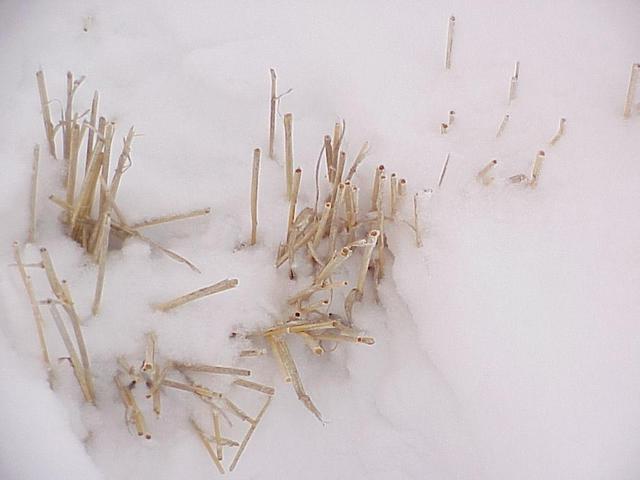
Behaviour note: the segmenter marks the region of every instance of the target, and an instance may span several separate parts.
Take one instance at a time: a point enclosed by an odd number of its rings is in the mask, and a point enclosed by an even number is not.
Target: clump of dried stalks
[[[95,91],[90,108],[83,113],[75,111],[74,102],[77,91],[85,80],[84,76],[76,80],[71,72],[67,73],[66,103],[61,119],[57,124],[53,123],[44,73],[41,69],[36,74],[44,126],[50,155],[58,159],[56,137],[60,131],[62,138],[62,156],[65,174],[65,195],[63,199],[52,195],[48,198],[63,210],[62,220],[69,236],[83,246],[99,268],[95,297],[92,310],[95,316],[99,312],[104,284],[106,261],[112,237],[116,236],[121,242],[133,236],[149,244],[174,260],[185,264],[198,273],[198,268],[182,256],[162,246],[142,233],[142,229],[175,221],[210,214],[210,208],[203,208],[183,213],[159,216],[132,223],[127,221],[117,201],[117,195],[124,174],[131,164],[132,146],[136,134],[133,126],[128,130],[116,162],[112,169],[112,152],[116,128],[115,123],[99,115],[99,92]],[[31,242],[35,235],[35,197],[38,161],[34,160],[34,178],[32,190],[32,226],[29,237]]]

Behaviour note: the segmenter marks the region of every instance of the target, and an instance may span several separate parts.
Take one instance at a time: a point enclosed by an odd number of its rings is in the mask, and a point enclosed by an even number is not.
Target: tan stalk
[[[275,154],[275,141],[276,119],[278,97],[277,96],[277,78],[276,73],[274,69],[270,69],[271,87],[270,109],[269,128],[269,158],[273,159]]]
[[[70,158],[72,131],[73,98],[73,93],[74,81],[72,72],[68,71],[67,74],[66,106],[64,114],[63,131],[63,157],[67,162]]]
[[[440,133],[443,134],[447,134],[448,132],[449,125],[446,123],[441,123],[440,126]]]
[[[364,292],[364,287],[371,258],[373,251],[380,237],[380,232],[377,230],[371,230],[367,237],[367,243],[364,249],[357,282],[355,289],[362,295]]]
[[[306,408],[314,414],[318,420],[322,422],[322,418],[320,413],[305,390],[300,377],[296,366],[285,339],[281,337],[274,337],[274,343],[276,347],[277,354],[280,358],[286,370],[291,378],[291,382],[297,395],[299,400],[304,404]]]
[[[286,188],[287,198],[291,200],[293,185],[293,148],[292,129],[293,115],[287,112],[284,116],[285,146],[285,168]]]
[[[480,170],[475,179],[480,183],[486,186],[492,183],[494,179],[494,177],[488,175],[493,168],[497,164],[497,160],[493,159]]]
[[[200,441],[207,451],[214,464],[220,473],[222,474],[226,473],[217,454],[212,448],[205,434],[201,428],[197,424],[193,418],[190,418],[190,422],[192,426],[196,432],[200,440]]]
[[[518,79],[519,81],[519,61],[516,61],[514,68],[514,72],[510,80],[509,89],[509,93],[508,98],[510,103],[516,98]]]
[[[258,184],[260,165],[260,160],[261,152],[259,148],[255,148],[253,154],[252,178],[251,185],[251,234],[250,245],[255,245],[257,240],[257,233],[258,219],[257,215],[258,195]]]
[[[406,195],[407,189],[407,183],[406,179],[402,178],[403,179],[400,179],[398,187],[398,194],[400,197],[404,197]]]
[[[283,377],[283,381],[286,383],[291,383],[292,379],[290,373],[287,369],[279,352],[278,347],[276,340],[278,337],[274,335],[270,335],[265,337],[268,344],[277,360],[280,371]]]
[[[122,176],[127,168],[127,162],[130,162],[131,147],[135,133],[133,125],[129,130],[126,139],[125,137],[123,148],[118,161],[110,186],[112,201],[115,201],[119,187],[121,182]]]
[[[448,71],[451,67],[452,49],[455,23],[455,18],[453,15],[449,17],[448,21],[447,38],[445,60],[445,67]]]
[[[236,454],[229,468],[230,472],[234,470],[241,456],[244,451],[258,424],[264,415],[271,401],[271,397],[269,396],[260,411],[254,422],[250,427],[242,441]]]
[[[161,404],[160,389],[162,380],[164,375],[166,375],[166,370],[162,369],[156,368],[153,373],[153,385],[154,387],[151,394],[152,398],[153,409],[157,416],[160,416],[161,412]]]
[[[352,179],[361,163],[363,162],[367,155],[369,150],[369,145],[366,141],[361,148],[347,174],[346,180],[352,180]]]
[[[129,388],[123,384],[119,374],[115,374],[114,379],[127,413],[131,412],[131,415],[133,419],[138,436],[145,436],[145,438],[150,439],[151,435],[147,432],[144,417],[138,406],[134,396]]]
[[[196,209],[186,212],[155,217],[150,218],[142,221],[130,224],[129,227],[134,230],[158,225],[180,220],[193,218],[210,214],[212,209],[209,207],[198,209]]]
[[[565,132],[566,120],[565,118],[561,118],[559,123],[558,130],[551,140],[549,141],[550,145],[554,145],[564,134]]]
[[[46,136],[50,155],[54,158],[56,158],[55,136],[53,124],[51,116],[50,106],[44,74],[43,70],[39,70],[36,74],[37,83],[40,97],[40,103],[44,126]]]
[[[93,304],[92,307],[92,313],[94,316],[98,315],[100,308],[102,298],[106,268],[106,263],[108,252],[109,237],[111,225],[111,216],[106,213],[104,221],[101,227],[102,234],[101,235],[99,247],[100,251],[98,257],[98,274]]]
[[[506,126],[509,120],[510,116],[509,114],[505,114],[502,120],[501,121],[496,134],[496,138],[500,137],[503,133]]]
[[[318,274],[315,280],[315,284],[320,284],[330,277],[337,268],[341,265],[351,256],[352,252],[351,248],[343,247],[340,251],[335,253],[331,259],[326,265]]]
[[[113,122],[109,122],[106,126],[105,133],[105,141],[102,159],[101,171],[102,179],[100,186],[100,193],[98,214],[100,218],[110,209],[108,203],[110,193],[108,187],[108,177],[110,166],[110,162],[112,143],[115,130],[115,125]]]
[[[323,285],[315,284],[299,292],[287,300],[288,305],[292,305],[300,301],[305,300],[312,296],[315,293],[322,290],[332,290],[336,288],[348,286],[348,282],[342,281],[343,282],[327,283],[321,284]]]
[[[526,175],[522,174],[518,174],[508,178],[508,182],[513,184],[520,183],[528,183],[529,181],[528,177]]]
[[[419,193],[414,194],[414,222],[413,229],[415,234],[416,246],[420,249],[423,245],[421,232],[421,228],[419,222],[419,218],[418,203]]]
[[[15,241],[13,244],[14,256],[19,272],[30,302],[35,322],[38,339],[42,356],[50,381],[52,377],[52,369],[44,333],[44,321],[33,287],[31,279],[27,272],[21,256],[19,244]]]
[[[193,372],[230,375],[249,376],[251,375],[250,370],[232,367],[215,366],[197,363],[179,362],[173,362],[174,367],[181,371],[183,370]]]
[[[623,115],[626,118],[630,117],[633,109],[635,94],[636,94],[638,78],[640,75],[640,63],[635,63],[631,65],[631,70],[628,87],[626,95],[624,108]]]
[[[331,166],[332,176],[329,181],[333,184],[335,184],[335,179],[339,157],[339,154],[342,142],[343,133],[342,128],[342,124],[338,122],[335,122],[332,143],[332,160]]]
[[[373,211],[377,210],[377,204],[379,196],[381,177],[384,173],[385,169],[384,165],[379,165],[376,170],[375,173],[371,197],[371,210]]]
[[[360,344],[371,345],[375,344],[375,340],[371,337],[361,336],[356,336],[333,334],[324,333],[320,334],[314,335],[314,338],[318,340],[340,342],[358,343]]]
[[[324,148],[327,167],[327,177],[330,183],[333,183],[334,173],[335,173],[335,169],[333,165],[333,158],[332,143],[331,136],[325,134],[324,139]]]
[[[30,195],[30,217],[27,243],[32,243],[36,240],[37,224],[37,190],[38,180],[39,164],[40,148],[38,144],[35,144],[33,151],[33,156],[32,171]]]
[[[545,151],[540,150],[537,154],[533,163],[529,184],[533,189],[537,186],[545,156]]]
[[[239,352],[239,357],[243,358],[256,357],[264,355],[267,352],[263,349],[251,349],[247,350],[243,350]]]
[[[312,243],[313,247],[317,246],[324,235],[326,228],[327,223],[332,209],[332,203],[330,202],[325,203],[323,211],[320,217],[313,241]]]
[[[86,383],[86,373],[83,368],[80,360],[62,319],[58,311],[55,303],[52,300],[49,304],[51,313],[59,333],[67,350],[74,373],[86,402],[91,402],[92,398],[91,393]]]
[[[296,209],[301,178],[302,170],[299,168],[297,168],[292,178],[291,190],[289,193],[289,204],[288,219],[287,238],[287,242],[289,239],[293,232]]]
[[[204,297],[210,295],[215,294],[234,288],[238,285],[238,279],[225,279],[213,285],[196,290],[166,302],[153,304],[153,309],[165,312],[178,307],[187,303]]]
[[[99,105],[99,93],[96,89],[92,101],[90,117],[89,123],[92,128],[89,129],[87,140],[87,148],[86,152],[85,165],[88,165],[94,145],[94,139],[95,131],[94,131],[97,126],[97,122]]]
[[[439,189],[442,185],[447,169],[450,158],[450,153],[447,154],[447,155],[440,174],[438,184]]]
[[[283,325],[279,325],[269,328],[260,334],[265,337],[277,335],[292,334],[314,330],[333,328],[337,326],[338,322],[335,319],[326,321],[311,323],[290,322]]]
[[[222,443],[220,427],[219,415],[214,409],[212,412],[213,425],[214,437],[216,445],[216,456],[220,462],[223,458]]]
[[[205,387],[197,385],[192,385],[167,379],[165,377],[160,385],[175,389],[191,393],[208,398],[216,398],[220,399],[224,397],[221,393],[213,391]]]
[[[396,173],[392,173],[390,179],[390,198],[391,214],[392,218],[396,216],[398,205],[398,181]]]
[[[237,379],[232,383],[235,385],[263,393],[267,395],[274,395],[276,390],[272,387],[264,385],[254,382],[242,379]]]
[[[69,204],[73,204],[75,197],[75,188],[77,176],[77,156],[73,156],[73,152],[77,152],[76,146],[79,146],[81,140],[79,137],[79,128],[76,123],[71,130],[70,147],[71,151],[67,166],[66,193],[66,199]]]
[[[293,248],[293,253],[303,246],[307,244],[315,234],[316,230],[315,228],[315,224],[310,224],[303,234],[301,236],[297,235],[295,228],[292,237],[295,241]],[[276,262],[276,266],[279,267],[287,260],[289,259],[290,247],[288,243],[281,252]]]
[[[41,248],[40,251],[44,268],[51,288],[56,297],[63,305],[64,309],[71,321],[82,364],[86,377],[86,383],[91,396],[92,404],[95,400],[95,394],[88,353],[80,326],[80,319],[75,309],[74,303],[67,285],[65,281],[60,282],[55,271],[49,254],[46,248]]]
[[[254,423],[254,419],[252,418],[237,405],[228,398],[225,397],[224,400],[225,405],[229,408],[230,412],[234,414],[234,415],[242,420],[252,424]]]
[[[154,332],[150,332],[145,335],[145,357],[142,365],[141,370],[148,373],[154,371],[156,366],[155,362],[155,358],[157,338]]]
[[[333,203],[333,213],[330,224],[329,231],[329,252],[333,252],[336,248],[337,236],[341,229],[341,220],[340,213],[344,198],[345,184],[341,182],[338,186],[335,198],[335,203]]]
[[[99,138],[93,151],[90,165],[83,182],[77,200],[74,205],[70,220],[70,230],[74,239],[78,240],[81,236],[81,226],[76,225],[78,219],[86,216],[90,216],[90,207],[97,183],[98,183],[101,164],[100,160],[103,143]]]

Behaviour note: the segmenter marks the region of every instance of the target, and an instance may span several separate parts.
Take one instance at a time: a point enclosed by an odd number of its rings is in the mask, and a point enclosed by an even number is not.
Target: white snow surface
[[[631,63],[640,61],[640,4],[636,1],[220,2],[3,1],[0,5],[0,124],[3,132],[0,219],[0,479],[204,479],[219,475],[186,421],[190,414],[202,417],[199,403],[178,392],[164,395],[162,418],[146,417],[154,439],[145,441],[126,429],[123,408],[112,381],[118,355],[142,359],[145,332],[155,330],[163,357],[250,368],[256,381],[275,386],[278,393],[231,477],[246,479],[579,479],[637,479],[640,475],[640,229],[637,222],[640,202],[640,113],[624,120],[622,112]],[[412,231],[401,219],[412,221],[411,195],[387,233],[393,261],[381,285],[379,305],[369,299],[355,308],[355,323],[376,340],[375,346],[346,345],[318,359],[295,342],[293,348],[306,388],[327,421],[323,426],[300,403],[271,358],[239,359],[236,355],[249,344],[227,338],[234,329],[265,327],[282,314],[286,296],[305,285],[304,270],[298,283],[273,266],[276,248],[286,232],[282,129],[279,123],[276,162],[262,155],[258,246],[237,250],[249,235],[249,193],[252,149],[267,149],[270,67],[276,67],[280,91],[294,90],[281,100],[280,111],[294,113],[295,162],[303,169],[301,206],[313,205],[313,169],[325,136],[341,118],[347,122],[345,150],[352,159],[365,140],[372,148],[356,179],[365,204],[376,164],[407,178],[410,193],[433,187],[433,195],[420,201],[424,246],[416,249]],[[62,192],[63,163],[47,156],[34,73],[43,66],[57,119],[68,70],[88,77],[78,94],[77,110],[88,108],[94,88],[101,92],[101,112],[117,123],[116,152],[130,124],[140,133],[117,199],[130,220],[212,206],[209,217],[150,228],[147,235],[190,259],[203,271],[199,275],[132,239],[109,255],[103,309],[97,318],[90,315],[97,268],[65,232],[47,195]],[[61,277],[67,279],[80,313],[96,379],[97,406],[85,405],[68,363],[56,360],[66,354],[46,311],[47,335],[55,364],[56,388],[50,391],[40,357],[31,310],[12,258],[11,244],[26,239],[32,144],[42,144],[37,243],[25,246],[25,261],[37,262],[39,246],[47,246]],[[160,315],[148,305],[229,277],[239,278],[240,287]],[[504,178],[528,171],[537,150],[547,151],[538,189],[507,185]],[[444,70],[446,27],[449,15],[456,15],[452,70]],[[492,158],[497,158],[496,181],[487,188],[476,183],[475,174]],[[517,99],[508,105],[508,84],[515,60],[521,61]],[[567,117],[566,133],[555,146],[548,146],[561,117]],[[438,131],[450,108],[457,118],[446,136]],[[435,188],[446,153],[452,157],[441,189]],[[37,290],[47,297],[44,276],[32,271]],[[512,116],[501,138],[494,136],[502,116]],[[250,395],[242,406],[255,415],[260,404]],[[93,17],[88,32],[82,31],[84,17]]]

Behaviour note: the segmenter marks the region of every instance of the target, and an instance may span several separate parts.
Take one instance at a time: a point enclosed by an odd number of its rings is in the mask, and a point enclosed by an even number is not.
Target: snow
[[[161,356],[251,369],[255,381],[276,386],[276,396],[233,474],[239,478],[635,479],[639,475],[640,389],[640,267],[638,114],[624,120],[622,112],[631,63],[638,62],[640,8],[635,1],[477,2],[245,2],[90,2],[3,2],[0,6],[1,65],[0,124],[3,128],[0,218],[4,219],[0,239],[0,293],[0,425],[0,478],[210,478],[218,473],[187,423],[191,413],[206,424],[198,403],[179,391],[164,395],[161,419],[146,415],[154,439],[145,442],[127,429],[122,405],[112,382],[119,354],[136,363],[143,356],[145,332],[156,331]],[[416,249],[412,230],[399,219],[412,220],[411,196],[387,232],[394,262],[380,288],[381,304],[369,301],[355,307],[355,322],[377,341],[374,346],[348,345],[318,359],[296,342],[292,345],[307,390],[327,421],[323,426],[300,403],[271,358],[238,359],[238,352],[249,344],[227,338],[232,331],[270,326],[283,310],[284,298],[306,284],[304,265],[297,284],[272,263],[286,230],[283,163],[263,157],[260,181],[259,240],[256,247],[237,249],[250,236],[249,197],[252,148],[267,150],[269,67],[277,68],[279,91],[294,90],[281,100],[280,113],[294,112],[295,163],[303,168],[300,205],[314,204],[313,171],[323,138],[342,117],[347,121],[346,150],[352,159],[366,140],[372,148],[356,179],[367,204],[373,170],[378,163],[408,179],[410,193],[433,187],[433,196],[420,198],[424,246]],[[101,111],[117,123],[117,151],[130,124],[143,134],[134,141],[132,166],[125,174],[117,202],[130,220],[212,206],[210,216],[147,229],[149,236],[197,264],[199,275],[133,239],[109,255],[102,313],[90,316],[97,269],[79,247],[66,236],[47,195],[61,192],[62,163],[42,155],[37,244],[25,246],[25,262],[38,261],[38,247],[47,246],[61,278],[67,279],[81,316],[96,378],[97,406],[86,406],[67,362],[55,360],[56,390],[50,391],[41,361],[30,307],[10,252],[13,240],[26,241],[32,146],[37,142],[46,150],[34,73],[45,68],[50,97],[62,100],[66,70],[88,76],[75,105],[88,107],[94,88],[101,92]],[[164,314],[148,306],[226,278],[239,278],[240,287]],[[539,149],[547,152],[538,189],[506,184],[503,179],[528,170]],[[446,21],[456,15],[452,70],[444,71]],[[498,159],[492,186],[477,185],[475,174],[492,158]],[[506,91],[515,60],[521,62],[517,98],[509,107]],[[66,355],[46,311],[52,359]],[[548,145],[561,117],[567,118],[566,133],[555,146]],[[457,116],[447,135],[440,135],[439,126],[452,108]],[[261,408],[254,395],[238,400],[251,415]],[[452,157],[441,189],[435,188],[446,153]],[[34,271],[36,290],[48,296],[43,274]],[[505,113],[511,117],[500,139],[494,135]],[[277,140],[279,158],[284,146],[280,127]],[[89,32],[82,31],[83,19],[91,16]]]

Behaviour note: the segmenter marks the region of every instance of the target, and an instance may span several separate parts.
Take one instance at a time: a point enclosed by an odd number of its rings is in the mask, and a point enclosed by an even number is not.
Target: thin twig
[[[215,294],[234,288],[238,285],[238,279],[225,279],[213,285],[196,290],[166,302],[153,304],[153,308],[165,312],[178,307],[187,303],[204,297],[210,295]]]

